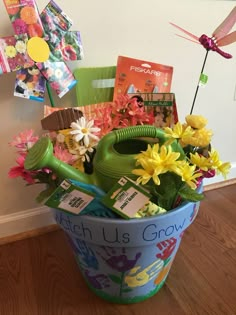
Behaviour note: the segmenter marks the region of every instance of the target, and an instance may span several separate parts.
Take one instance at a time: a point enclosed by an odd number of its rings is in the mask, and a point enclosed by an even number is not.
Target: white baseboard
[[[49,209],[49,208],[45,206],[40,208],[30,209],[16,213],[0,216],[0,238],[10,236],[29,231],[38,229],[50,225],[55,224],[55,222]]]
[[[0,216],[0,238],[10,236],[29,231],[34,230],[54,224],[55,222],[49,209],[50,208],[46,207],[35,208],[37,209],[31,209],[7,215]],[[209,179],[204,179],[204,186],[206,186],[222,182],[225,179],[221,176],[216,176]],[[227,177],[227,180],[236,179],[236,162],[231,163],[232,167]]]

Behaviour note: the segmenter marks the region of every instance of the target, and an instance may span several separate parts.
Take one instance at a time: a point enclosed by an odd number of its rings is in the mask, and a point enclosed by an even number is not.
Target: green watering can
[[[34,144],[27,154],[24,166],[28,170],[37,170],[46,167],[55,172],[60,179],[73,179],[83,183],[96,185],[106,192],[110,190],[113,185],[123,176],[126,176],[134,180],[138,177],[131,172],[135,167],[135,155],[147,149],[148,143],[155,141],[155,137],[159,139],[160,144],[163,144],[166,140],[163,130],[149,125],[141,125],[139,126],[134,126],[112,131],[106,135],[99,141],[93,163],[93,174],[86,174],[80,171],[56,158],[53,154],[53,146],[50,139],[48,137],[44,137]],[[182,149],[176,141],[172,145],[173,150],[181,153],[181,158],[183,158],[184,154]]]

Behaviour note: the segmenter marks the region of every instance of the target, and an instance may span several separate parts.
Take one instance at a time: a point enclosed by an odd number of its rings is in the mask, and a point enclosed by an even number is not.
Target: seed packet
[[[158,128],[168,127],[172,127],[176,123],[178,122],[178,116],[176,102],[174,93],[132,93],[128,95],[132,98],[136,97],[139,103],[139,106],[144,106],[145,110],[148,114],[152,114],[154,118],[152,125]]]
[[[0,38],[0,74],[15,71],[21,68],[26,68],[32,66],[34,63],[27,53],[27,49],[26,49],[28,38],[27,34],[20,34],[22,35],[17,35],[4,37]]]
[[[3,0],[8,14],[14,30],[15,34],[19,35],[24,33],[28,34],[29,38],[36,36],[43,37],[44,33],[42,23],[40,18],[38,9],[35,0],[20,0],[22,1],[16,0]]]
[[[14,96],[20,97],[33,100],[42,102],[44,101],[45,89],[45,79],[36,66],[33,66],[26,69],[21,69],[17,71],[14,92]]]
[[[171,91],[171,84],[173,72],[173,67],[142,60],[122,56],[118,56],[117,65],[115,81],[114,94],[113,99],[115,100],[119,94],[123,94],[146,93],[166,93]]]
[[[45,61],[47,62],[37,64],[40,70],[43,75],[47,80],[49,83],[51,87],[57,94],[60,98],[62,97],[69,91],[74,87],[77,82],[68,66],[63,62],[55,62]]]
[[[43,24],[45,33],[48,38],[47,43],[48,43],[50,47],[54,49],[60,42],[61,40],[70,28],[72,25],[72,21],[53,0],[51,0],[43,10],[41,14],[40,13],[41,20]]]
[[[61,41],[58,45],[53,51],[53,55],[59,60],[70,61],[78,60],[82,60],[84,55],[83,50],[80,33],[79,31],[70,31],[65,34],[65,35],[61,40]]]
[[[118,182],[114,185],[102,199],[102,203],[109,208],[122,217],[126,219],[130,219],[136,217],[138,211],[146,205],[150,199],[151,195],[144,189],[127,177],[121,177]]]

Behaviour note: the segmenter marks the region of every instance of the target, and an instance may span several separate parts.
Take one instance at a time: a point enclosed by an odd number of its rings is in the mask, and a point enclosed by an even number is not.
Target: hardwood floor
[[[14,242],[0,246],[0,315],[119,315],[210,315],[236,315],[236,184],[205,192],[205,199],[201,204],[199,215],[191,226],[185,233],[178,252],[165,285],[155,296],[143,302],[130,305],[122,305],[112,304],[97,297],[87,287],[79,271],[72,253],[63,232],[59,230],[55,230],[43,235]]]

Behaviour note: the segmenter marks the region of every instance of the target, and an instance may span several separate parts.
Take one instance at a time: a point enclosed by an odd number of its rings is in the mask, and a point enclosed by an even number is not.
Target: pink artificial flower
[[[202,171],[203,177],[206,178],[211,178],[215,176],[216,174],[216,170],[214,169],[210,169],[207,171]]]
[[[114,101],[114,105],[115,103],[114,109],[118,112],[123,110],[127,108],[129,103],[131,102],[131,100],[129,96],[127,95],[118,95],[116,99]]]
[[[34,131],[31,128],[30,130],[26,130],[23,132],[21,132],[13,138],[14,140],[8,144],[11,146],[13,146],[19,149],[20,149],[20,153],[26,152],[27,151],[32,147],[34,143],[38,141],[38,136],[33,136]]]
[[[145,124],[152,124],[154,120],[154,116],[153,118],[152,115],[147,113],[144,106],[140,106],[139,101],[138,103],[137,98],[133,97],[135,98],[128,99],[127,107],[125,112],[123,116],[122,125],[125,126],[133,126]]]
[[[54,153],[55,157],[56,157],[60,160],[68,164],[72,164],[74,162],[74,158],[72,154],[67,151],[69,150],[61,148],[59,145],[55,145],[54,148]]]
[[[94,125],[97,127],[99,127],[101,129],[99,135],[100,137],[103,136],[109,132],[114,128],[115,128],[112,119],[112,103],[108,104],[105,108],[99,109],[101,108],[96,108],[95,111]]]
[[[100,136],[103,136],[112,130],[124,127],[131,126],[146,124],[153,124],[154,120],[153,113],[147,113],[144,106],[140,106],[140,102],[135,97],[130,99],[129,95],[118,95],[117,99],[113,102],[108,104],[106,108],[99,108],[95,109],[95,115],[94,121],[95,125],[101,128]]]
[[[8,173],[8,176],[11,178],[21,177],[29,184],[33,184],[35,183],[35,179],[32,177],[38,172],[34,172],[28,171],[24,168],[24,165],[25,157],[21,155],[16,159],[18,166],[12,167]]]

